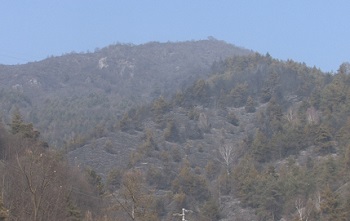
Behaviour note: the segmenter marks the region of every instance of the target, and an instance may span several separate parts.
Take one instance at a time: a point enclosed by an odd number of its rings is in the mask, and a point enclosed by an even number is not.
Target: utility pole
[[[173,214],[173,216],[181,216],[182,217],[182,221],[189,221],[185,219],[185,213],[190,213],[194,212],[190,210],[186,210],[185,208],[182,208],[182,213],[181,214],[179,213]]]

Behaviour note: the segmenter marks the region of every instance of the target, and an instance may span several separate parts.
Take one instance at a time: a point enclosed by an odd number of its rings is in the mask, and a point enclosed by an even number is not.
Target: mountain
[[[105,48],[99,49],[92,53],[72,53],[56,57],[50,57],[42,61],[10,66],[0,65],[0,81],[1,85],[0,100],[3,118],[7,119],[16,106],[23,114],[25,119],[34,123],[48,141],[52,144],[59,144],[74,139],[81,134],[91,133],[98,124],[110,128],[123,112],[136,105],[144,104],[161,95],[165,96],[170,95],[178,90],[189,85],[201,77],[206,77],[210,72],[213,63],[218,62],[234,55],[246,55],[253,52],[216,40],[211,40],[171,43],[161,43],[153,42],[141,45],[123,44],[111,45]]]
[[[216,64],[209,76],[198,80],[188,87],[176,93],[170,98],[159,97],[152,102],[127,111],[114,131],[92,140],[82,147],[69,152],[69,157],[74,164],[87,166],[93,168],[104,178],[111,191],[121,191],[120,186],[112,183],[120,183],[121,177],[114,175],[128,171],[139,171],[143,176],[147,185],[156,190],[156,194],[164,205],[165,215],[161,218],[165,220],[182,207],[193,209],[196,213],[194,218],[204,220],[288,220],[292,219],[327,220],[341,220],[348,216],[347,203],[349,177],[346,172],[349,149],[348,145],[350,77],[346,63],[342,64],[337,74],[333,75],[291,60],[281,61],[272,58],[268,55],[251,54],[246,56],[234,56]]]
[[[349,174],[350,156],[349,136],[350,126],[350,64],[344,63],[334,75],[290,60],[284,61],[230,46],[235,53],[223,57],[219,51],[228,46],[223,41],[209,41],[174,43],[151,43],[137,46],[127,45],[115,45],[90,54],[72,54],[56,58],[50,58],[41,62],[53,62],[44,70],[54,70],[52,75],[37,74],[35,79],[14,71],[27,68],[3,66],[1,80],[7,83],[1,91],[1,104],[4,108],[4,115],[17,106],[27,119],[34,119],[34,126],[47,138],[65,140],[63,152],[57,155],[67,159],[73,169],[85,174],[92,190],[88,193],[86,181],[76,183],[85,187],[86,192],[80,192],[84,200],[75,202],[76,207],[70,207],[70,213],[76,210],[86,212],[85,220],[123,220],[175,220],[173,215],[185,210],[187,220],[262,220],[349,220],[350,178]],[[32,124],[24,123],[16,110],[9,124],[11,139],[0,139],[1,160],[12,162],[16,169],[21,162],[35,162],[38,168],[45,168],[40,163],[40,154],[33,155],[31,150],[21,146],[24,155],[19,158],[8,144],[19,136],[39,142],[46,151],[55,151],[42,142]],[[100,55],[81,66],[55,66],[53,61],[64,59],[72,63],[78,63],[72,58],[93,56]],[[173,61],[168,53],[159,53],[164,46],[180,48],[185,51]],[[203,62],[208,45],[220,49],[210,63]],[[122,60],[105,51],[124,48]],[[14,156],[11,161],[3,157],[9,152]],[[93,206],[85,206],[85,200],[91,198]],[[68,180],[64,191],[69,192],[71,184]],[[125,56],[134,50],[134,60]],[[6,203],[2,205],[0,199],[0,212],[5,211]],[[143,48],[158,48],[153,53]],[[49,125],[45,131],[40,130],[41,125]],[[18,143],[25,146],[26,142],[18,139]],[[0,135],[6,134],[1,126]],[[121,97],[130,103],[123,103]]]

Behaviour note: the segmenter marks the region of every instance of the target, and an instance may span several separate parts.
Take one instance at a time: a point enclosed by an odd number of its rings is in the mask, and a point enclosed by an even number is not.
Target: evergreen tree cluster
[[[173,214],[184,208],[193,209],[192,220],[219,220],[224,217],[223,208],[228,200],[236,199],[240,207],[253,211],[257,220],[349,220],[350,202],[349,170],[350,166],[350,76],[347,67],[342,65],[337,73],[330,74],[294,61],[279,61],[267,55],[251,54],[247,56],[237,56],[215,63],[209,78],[196,80],[192,86],[179,90],[173,97],[160,95],[151,102],[128,110],[119,118],[108,110],[102,117],[92,116],[86,119],[87,108],[80,117],[60,108],[59,102],[47,99],[48,113],[42,117],[48,122],[59,112],[67,122],[62,122],[62,127],[69,126],[80,128],[92,122],[97,123],[94,130],[69,135],[62,152],[54,150],[41,140],[40,134],[31,123],[26,123],[18,111],[14,112],[12,119],[7,128],[3,124],[0,128],[0,171],[5,180],[0,186],[2,195],[0,199],[0,220],[63,220],[173,220]],[[78,149],[103,137],[113,138],[117,134],[127,134],[128,138],[141,137],[140,145],[131,147],[130,155],[123,166],[98,173],[93,168],[83,169],[69,166],[65,158],[67,152]],[[109,108],[109,97],[92,94],[85,100],[74,100],[78,106],[87,106],[97,112],[96,106]],[[114,139],[107,139],[104,149],[96,145],[96,149],[115,155],[120,153],[115,147]]]

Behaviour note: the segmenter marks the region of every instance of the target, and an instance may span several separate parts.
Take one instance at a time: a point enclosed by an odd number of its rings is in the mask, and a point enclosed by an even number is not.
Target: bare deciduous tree
[[[116,208],[120,211],[124,211],[128,217],[132,220],[141,220],[139,221],[148,220],[158,220],[157,214],[154,207],[155,203],[154,201],[154,197],[151,192],[147,190],[144,185],[143,174],[139,171],[135,170],[126,173],[123,177],[122,186],[120,190],[114,194],[117,204]]]
[[[288,122],[293,126],[295,126],[298,122],[298,117],[296,112],[295,109],[291,108],[289,108],[287,112],[285,117]]]
[[[230,166],[233,161],[235,157],[234,149],[233,145],[229,145],[225,144],[221,146],[220,145],[219,150],[220,154],[224,161],[224,162],[226,169],[227,175],[231,174],[230,173]]]
[[[94,212],[97,213],[96,204],[90,199],[93,194],[93,190],[91,186],[80,170],[69,167],[62,154],[56,151],[46,148],[41,141],[36,138],[29,137],[25,137],[21,134],[10,134],[0,128],[0,139],[1,143],[0,166],[1,181],[0,182],[0,192],[4,205],[4,211],[8,217],[8,220],[25,221],[29,220],[34,221],[41,221],[45,220],[56,221],[72,220],[74,218],[68,205],[71,204],[73,209],[76,209],[78,213],[94,208]],[[79,189],[79,193],[74,192],[74,188]]]
[[[302,200],[299,197],[295,202],[295,206],[297,210],[298,216],[299,221],[308,221],[310,215],[310,211],[307,207],[306,203]]]
[[[26,221],[26,220],[39,221],[47,220],[54,221],[61,221],[69,219],[69,210],[67,206],[67,199],[70,198],[73,204],[79,203],[85,206],[83,210],[90,206],[90,199],[86,199],[86,194],[93,194],[88,191],[88,187],[83,186],[86,182],[83,178],[79,178],[80,174],[69,168],[66,162],[60,158],[62,157],[54,151],[50,151],[39,147],[29,147],[25,151],[20,151],[11,159],[7,161],[2,169],[0,166],[0,172],[3,176],[3,182],[0,183],[0,189],[4,196],[3,198],[9,213],[9,220]],[[72,186],[76,186],[83,191],[85,195],[81,195],[72,191]]]
[[[309,107],[311,108],[308,108],[306,112],[307,116],[308,123],[311,124],[317,124],[319,121],[319,116],[316,109],[313,107]]]
[[[64,212],[59,209],[66,208],[62,205],[65,201],[64,190],[61,178],[64,177],[59,175],[63,171],[59,172],[59,161],[56,155],[49,152],[44,152],[39,148],[33,148],[32,150],[28,150],[25,154],[20,155],[16,154],[16,163],[11,165],[15,170],[12,175],[16,179],[11,179],[13,187],[17,187],[14,190],[19,192],[20,199],[24,204],[12,204],[18,211],[22,210],[21,214],[30,214],[31,220],[35,221],[44,220],[50,217],[54,217],[58,214]]]

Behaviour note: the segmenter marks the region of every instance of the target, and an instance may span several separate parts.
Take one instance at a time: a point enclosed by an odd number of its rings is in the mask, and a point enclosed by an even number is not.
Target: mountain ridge
[[[220,41],[211,39],[199,41],[171,43],[161,43],[153,42],[140,45],[121,44],[113,45],[100,49],[95,52],[79,54],[74,53],[61,56],[48,58],[39,62],[33,62],[17,66],[0,66],[0,80],[4,100],[2,102],[2,114],[8,122],[8,117],[14,109],[14,102],[23,113],[25,119],[34,123],[42,131],[45,138],[61,145],[64,140],[68,140],[80,133],[91,132],[100,119],[92,123],[86,123],[80,128],[74,128],[65,134],[45,134],[54,133],[51,128],[63,127],[56,120],[68,121],[69,116],[64,116],[67,109],[76,117],[83,114],[82,122],[91,116],[83,110],[75,110],[73,104],[77,103],[84,108],[92,105],[96,108],[95,114],[107,108],[111,109],[98,118],[104,118],[104,122],[108,124],[111,119],[116,118],[124,111],[138,104],[148,102],[160,95],[169,95],[184,87],[199,78],[209,74],[212,63],[223,59],[229,56],[248,54],[252,52]],[[53,119],[49,122],[38,122],[38,114],[47,119]],[[49,106],[56,106],[56,110],[50,110]],[[49,110],[39,113],[35,112],[42,109]],[[53,137],[65,137],[59,140]]]
[[[137,202],[141,214],[148,214],[156,220],[171,220],[173,214],[183,208],[195,211],[191,219],[204,220],[316,220],[346,220],[349,216],[349,182],[350,148],[349,144],[350,78],[346,63],[342,64],[337,73],[333,75],[291,60],[283,61],[275,59],[268,54],[249,53],[243,56],[233,55],[206,65],[208,72],[192,64],[184,74],[187,84],[180,84],[167,92],[162,85],[168,78],[160,79],[158,86],[144,84],[148,94],[143,91],[140,86],[144,79],[132,82],[137,76],[135,70],[138,63],[147,76],[153,73],[159,58],[168,57],[170,62],[171,55],[156,54],[154,60],[147,56],[142,58],[139,63],[125,56],[117,59],[101,52],[100,56],[86,66],[75,65],[67,79],[64,75],[66,69],[52,66],[57,76],[50,76],[55,84],[55,77],[61,77],[58,85],[47,86],[46,90],[61,88],[61,95],[45,99],[43,107],[38,107],[26,115],[42,125],[49,124],[48,130],[65,130],[52,135],[71,133],[66,138],[63,149],[72,166],[80,168],[86,168],[91,177],[90,181],[97,189],[105,203],[112,205],[104,207],[110,212],[106,216],[123,218]],[[27,97],[25,89],[8,87],[13,91],[0,90],[1,105],[17,104],[25,110],[33,106],[34,101]],[[124,84],[138,86],[137,96],[131,105],[117,106],[113,83],[115,79]],[[21,126],[25,136],[38,136],[30,123]],[[33,88],[41,82],[28,77],[23,80]],[[199,56],[201,64],[203,54],[189,54],[181,61],[187,68],[189,56]],[[168,70],[180,71],[172,63],[166,68],[160,68],[160,74]],[[77,86],[67,93],[63,90],[71,82]],[[96,86],[88,94],[81,90],[92,85]],[[78,129],[93,124],[93,130],[82,131]],[[61,58],[77,64],[74,56]],[[94,70],[81,78],[84,69]],[[158,47],[159,43],[150,43],[149,47]],[[175,77],[170,84],[164,84],[165,88],[177,81]],[[188,73],[194,73],[193,78],[186,78]],[[140,220],[148,216],[137,215]],[[137,195],[127,195],[136,190]],[[110,88],[106,87],[106,82],[111,83]],[[12,127],[17,125],[13,118]],[[57,121],[57,115],[62,122]],[[108,69],[113,67],[114,72]]]

